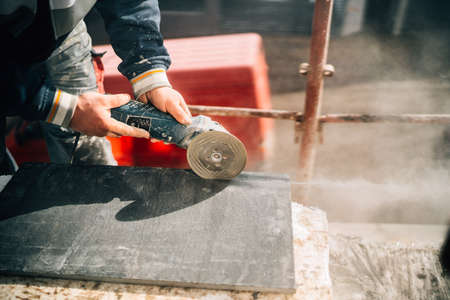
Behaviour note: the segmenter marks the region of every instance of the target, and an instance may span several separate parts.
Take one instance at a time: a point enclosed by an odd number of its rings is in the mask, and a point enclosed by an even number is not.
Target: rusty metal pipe
[[[410,123],[433,124],[450,124],[450,114],[386,114],[382,115],[362,114],[325,114],[320,117],[320,122],[327,123]]]
[[[297,173],[297,180],[303,182],[308,183],[313,175],[315,158],[317,145],[318,130],[321,106],[323,87],[323,73],[327,60],[329,38],[333,4],[333,0],[316,0],[315,4],[312,28],[312,33],[310,51],[309,71],[307,75],[307,79],[305,103],[305,114],[304,119],[299,161],[299,169]],[[304,202],[308,196],[309,188],[307,184],[299,198],[300,202]]]
[[[322,123],[410,123],[433,124],[450,124],[450,114],[385,114],[381,115],[365,114],[327,114],[319,116],[319,122]],[[265,109],[238,107],[209,106],[201,105],[189,105],[189,108],[193,114],[200,114],[217,116],[230,117],[266,118],[285,120],[291,120],[299,122],[304,122],[304,117],[303,113],[295,111],[271,109]]]
[[[381,123],[385,122],[398,123],[414,123],[437,124],[450,124],[450,114],[383,114],[379,115],[373,114],[324,114],[319,117],[319,123]],[[290,120],[300,122],[304,122],[304,116],[302,112],[282,110],[264,109],[233,107],[210,106],[196,105],[189,105],[190,111],[194,114],[201,114],[232,117],[243,117],[268,118]]]
[[[265,109],[245,108],[228,107],[214,106],[190,105],[188,106],[192,114],[203,114],[219,116],[247,117],[252,117],[271,118],[278,119],[297,120],[302,117],[302,113],[298,112],[282,110]]]

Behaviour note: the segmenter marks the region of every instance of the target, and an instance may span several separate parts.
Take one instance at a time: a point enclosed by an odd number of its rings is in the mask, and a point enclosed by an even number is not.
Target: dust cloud
[[[371,222],[445,224],[450,217],[450,125],[384,123],[380,124],[325,124],[323,130],[323,144],[318,146],[313,183],[307,205],[316,206],[326,211],[330,221],[347,222]],[[450,33],[444,30],[429,32],[414,32],[397,37],[370,33],[361,33],[344,37],[333,37],[330,43],[328,62],[336,67],[335,77],[325,79],[322,113],[408,114],[450,114]],[[274,108],[303,111],[305,78],[299,78],[294,61],[307,61],[309,54],[309,39],[304,37],[279,37],[264,37],[273,91],[272,102]],[[292,121],[275,121],[273,153],[258,169],[264,171],[289,174],[293,180],[293,195],[294,199],[303,185],[295,182],[299,156],[299,145],[293,143],[294,131]],[[297,92],[279,93],[296,87]]]

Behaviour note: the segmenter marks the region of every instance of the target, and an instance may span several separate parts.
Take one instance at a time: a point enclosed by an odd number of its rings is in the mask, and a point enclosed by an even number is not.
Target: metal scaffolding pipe
[[[379,115],[375,114],[324,114],[319,117],[319,122],[322,123],[410,123],[433,124],[450,124],[450,114],[383,114]],[[190,111],[195,114],[202,114],[219,116],[236,117],[270,118],[275,119],[291,120],[302,123],[304,120],[304,115],[300,112],[283,110],[263,109],[232,107],[193,105],[189,105]]]
[[[317,145],[317,140],[323,88],[324,67],[327,61],[328,47],[333,4],[333,0],[316,0],[313,19],[309,61],[309,69],[307,75],[307,79],[305,103],[305,112],[304,121],[302,125],[303,131],[299,160],[299,169],[297,175],[297,180],[308,183],[313,175],[315,158]],[[299,198],[302,203],[307,198],[309,189],[307,184]]]
[[[386,114],[382,115],[362,114],[325,114],[320,117],[320,122],[325,123],[409,123],[432,124],[450,124],[450,114]]]
[[[188,106],[192,114],[203,114],[219,116],[247,117],[253,117],[270,118],[279,119],[298,120],[298,118],[302,118],[302,113],[298,112],[282,110],[265,109],[245,108],[228,107],[214,106],[190,105]]]

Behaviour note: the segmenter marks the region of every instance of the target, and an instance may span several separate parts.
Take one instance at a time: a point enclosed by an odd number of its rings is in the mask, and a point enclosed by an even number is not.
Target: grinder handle
[[[169,114],[161,111],[152,105],[133,100],[132,100],[126,104],[116,108],[111,109],[111,117],[128,125],[146,130],[149,132],[151,137],[169,143],[179,144],[185,136],[186,126],[178,122]]]

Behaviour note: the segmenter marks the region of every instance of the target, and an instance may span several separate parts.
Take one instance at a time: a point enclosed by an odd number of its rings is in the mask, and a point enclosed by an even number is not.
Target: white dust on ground
[[[352,237],[337,235],[330,237],[330,272],[332,276],[334,299],[352,299],[357,300],[361,299],[370,300],[380,299],[389,300],[405,299],[414,300],[450,299],[450,281],[442,277],[442,270],[438,258],[438,245],[417,245],[413,243],[406,244],[400,243],[375,243],[366,241],[358,237]]]

